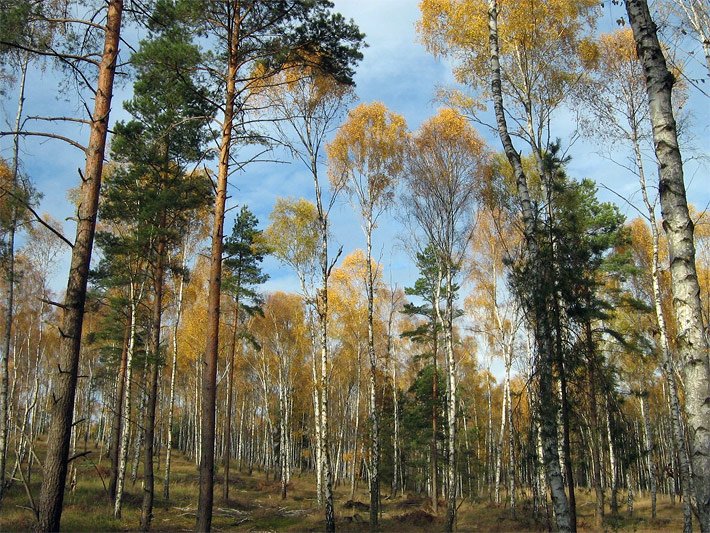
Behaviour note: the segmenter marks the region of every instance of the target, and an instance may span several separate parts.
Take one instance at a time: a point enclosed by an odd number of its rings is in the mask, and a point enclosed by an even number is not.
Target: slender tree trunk
[[[361,347],[359,341],[357,344],[357,352],[356,389],[354,419],[353,455],[352,474],[350,492],[350,500],[354,500],[354,494],[356,486],[356,482],[358,471],[358,445],[359,423],[360,388],[361,355]]]
[[[540,402],[540,421],[543,452],[547,478],[551,491],[557,526],[560,531],[572,531],[571,511],[560,469],[557,448],[557,413],[558,409],[553,391],[552,361],[553,353],[550,325],[542,302],[535,302],[533,311],[535,337],[539,359],[538,366],[538,383]],[[526,246],[532,258],[536,257],[538,248],[535,233],[535,218],[526,178],[520,157],[513,144],[508,130],[503,101],[498,39],[498,9],[496,0],[489,0],[488,5],[490,58],[491,58],[491,88],[498,131],[507,157],[514,171],[518,197],[521,204]]]
[[[501,470],[503,450],[503,445],[505,436],[506,422],[506,416],[508,412],[507,402],[509,395],[509,367],[506,355],[506,372],[505,377],[501,411],[501,421],[496,453],[496,459],[494,483],[494,499],[496,504],[500,504],[500,490]]]
[[[9,424],[9,409],[8,400],[9,378],[9,360],[12,335],[12,327],[14,312],[15,252],[15,236],[17,221],[17,207],[12,203],[10,224],[8,229],[5,254],[7,291],[5,301],[5,315],[2,351],[0,355],[0,502],[2,501],[5,491],[6,483],[5,474],[8,448]],[[15,122],[15,135],[13,141],[13,162],[11,187],[16,188],[18,181],[19,159],[19,133],[24,106],[26,77],[29,61],[29,54],[25,54],[22,62],[17,111]]]
[[[169,500],[170,480],[171,465],[173,441],[172,437],[175,399],[175,393],[177,358],[178,352],[178,332],[182,314],[184,282],[185,278],[181,273],[177,299],[177,308],[175,322],[173,328],[172,351],[171,373],[170,382],[170,393],[168,413],[167,443],[166,450],[165,470],[163,492],[163,496],[165,500]],[[186,265],[186,253],[187,243],[185,242],[182,249],[182,258],[181,265],[184,272]]]
[[[510,368],[507,368],[507,379],[508,383],[507,392],[507,403],[508,433],[508,441],[509,453],[508,472],[509,494],[511,515],[515,518],[516,510],[515,483],[515,439],[511,395],[510,376],[509,378]],[[512,359],[512,354],[513,344],[511,339],[509,350],[509,360]]]
[[[111,475],[109,483],[109,496],[112,502],[115,503],[117,482],[119,470],[119,454],[121,443],[121,436],[122,428],[128,427],[123,422],[124,391],[126,383],[127,361],[130,339],[132,331],[132,322],[129,317],[126,327],[116,387],[116,396],[112,421],[112,430],[109,451],[111,463]]]
[[[93,244],[98,203],[117,55],[119,46],[123,0],[108,0],[104,47],[99,67],[90,135],[81,187],[81,200],[79,204],[75,242],[73,247],[69,277],[64,302],[58,363],[53,389],[48,396],[53,399],[52,416],[39,503],[39,516],[38,531],[59,531],[66,475],[81,344],[81,336],[89,268]]]
[[[399,404],[397,384],[397,366],[396,355],[390,353],[391,365],[393,404],[393,464],[394,468],[392,484],[392,496],[395,497],[400,489],[399,481],[401,464],[400,463],[399,424]],[[390,337],[390,345],[391,343],[391,335]]]
[[[642,418],[643,422],[645,447],[644,454],[646,458],[646,464],[649,475],[651,498],[651,507],[652,519],[656,519],[657,509],[657,480],[656,471],[653,458],[654,450],[653,437],[648,409],[647,395],[644,390],[641,394],[639,399]]]
[[[685,390],[685,408],[688,420],[694,498],[701,529],[704,533],[710,532],[710,423],[710,361],[695,263],[694,228],[688,209],[683,173],[683,168],[672,105],[672,90],[675,78],[668,70],[646,0],[626,0],[627,12],[637,45],[638,56],[644,68],[655,149],[660,168],[659,187],[663,221],[668,240],[674,309],[677,323],[677,347],[683,366]]]
[[[374,341],[374,281],[372,267],[372,221],[367,219],[366,238],[367,242],[366,253],[367,293],[368,307],[367,311],[368,321],[368,354],[370,366],[369,382],[370,426],[371,465],[370,476],[370,527],[374,528],[378,525],[379,509],[379,463],[380,459],[379,440],[379,417],[377,412],[376,395],[376,378],[377,362]]]
[[[132,370],[136,336],[136,318],[138,301],[141,297],[135,295],[135,287],[133,282],[131,282],[130,289],[130,300],[131,304],[129,320],[129,325],[130,331],[127,352],[124,393],[124,397],[122,403],[121,418],[123,421],[123,430],[121,434],[121,438],[114,508],[114,518],[121,518],[123,492],[124,492],[128,455],[130,432],[131,408]]]
[[[234,365],[235,359],[236,346],[238,339],[239,317],[239,288],[237,288],[237,297],[235,303],[234,322],[232,334],[232,342],[228,364],[229,364],[228,390],[227,393],[227,410],[225,418],[225,422],[224,437],[226,444],[224,455],[224,473],[223,498],[225,502],[229,500],[229,481],[231,450],[231,418],[233,406]]]
[[[607,399],[606,421],[607,435],[607,440],[610,464],[610,487],[611,491],[610,500],[610,508],[612,516],[618,516],[618,468],[612,436],[611,425],[610,407]]]
[[[592,331],[591,322],[588,320],[585,325],[586,338],[588,355],[588,375],[589,379],[588,390],[590,409],[590,430],[591,450],[593,470],[593,483],[595,491],[596,502],[595,513],[595,528],[603,528],[604,508],[604,493],[601,478],[601,468],[599,424],[596,383],[597,379],[596,366],[597,368],[597,360],[595,346]]]
[[[156,408],[158,389],[158,378],[161,361],[160,351],[162,312],[162,302],[164,275],[165,237],[161,236],[156,247],[155,265],[153,271],[154,297],[152,315],[151,347],[152,357],[148,391],[145,434],[143,496],[141,512],[141,530],[146,531],[150,529],[153,513],[154,489],[154,473],[153,462],[156,419]],[[165,216],[163,213],[160,225],[161,229],[165,227]]]
[[[438,336],[439,324],[439,314],[437,313],[434,318],[432,337],[432,361],[433,365],[432,390],[432,434],[430,442],[430,479],[431,483],[430,494],[433,515],[438,515],[438,455],[437,444],[438,422],[439,399],[438,394],[438,354],[439,340]],[[441,269],[438,265],[437,270],[437,278],[433,306],[436,309],[440,300],[442,273]]]
[[[203,365],[199,479],[199,488],[196,531],[207,532],[211,530],[214,483],[214,459],[217,361],[218,355],[224,222],[233,128],[235,117],[236,91],[236,78],[238,69],[239,33],[241,12],[238,3],[233,12],[227,42],[227,50],[228,62],[224,114],[220,143],[220,149],[212,235],[211,258],[209,280],[207,337]]]
[[[135,433],[135,437],[133,441],[134,446],[131,470],[131,481],[134,487],[138,477],[138,470],[141,454],[141,450],[143,446],[145,437],[146,413],[146,405],[149,386],[148,382],[149,378],[149,362],[147,357],[144,361],[139,390],[140,398],[136,418]]]
[[[435,302],[435,311],[439,322],[443,324],[445,345],[446,389],[446,399],[447,431],[448,435],[446,452],[447,460],[446,486],[447,508],[447,515],[445,529],[450,532],[454,530],[456,518],[457,476],[456,462],[457,458],[456,449],[456,388],[455,363],[453,345],[453,276],[451,264],[447,264],[444,268],[445,272],[445,292],[446,308],[442,315],[439,302]]]

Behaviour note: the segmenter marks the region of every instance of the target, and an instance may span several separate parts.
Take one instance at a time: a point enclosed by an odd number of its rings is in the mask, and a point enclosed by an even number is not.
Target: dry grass
[[[280,484],[266,480],[264,473],[235,473],[228,502],[221,500],[221,477],[217,476],[213,525],[214,531],[322,531],[324,526],[322,515],[316,504],[314,480],[310,475],[293,476],[287,500],[280,499]],[[95,466],[87,460],[80,459],[79,476],[75,491],[66,491],[62,525],[63,531],[132,531],[139,527],[140,505],[142,496],[140,477],[134,487],[128,479],[122,520],[114,520],[111,506]],[[197,472],[194,464],[176,453],[172,473],[171,500],[166,502],[162,497],[162,467],[156,470],[156,495],[153,527],[154,531],[190,531],[194,530],[197,487]],[[459,508],[458,531],[547,531],[547,524],[533,519],[530,508],[522,501],[514,518],[505,506],[495,506],[486,500],[478,502],[464,501]],[[383,499],[380,531],[430,532],[443,530],[443,501],[439,516],[432,516],[428,499],[409,494],[406,498]],[[636,498],[633,517],[624,512],[614,519],[607,517],[605,531],[675,531],[683,529],[680,503],[673,505],[667,497],[658,496],[658,519],[650,520],[650,502],[648,498]],[[336,514],[339,531],[369,531],[368,497],[362,486],[356,494],[355,503],[349,501],[349,487],[336,487]],[[33,527],[33,519],[22,484],[16,481],[0,506],[0,531],[27,531]],[[594,531],[594,510],[593,493],[580,489],[578,496],[578,523],[580,531]],[[40,473],[34,472],[31,484],[32,494],[39,494]],[[107,477],[106,458],[97,469]]]

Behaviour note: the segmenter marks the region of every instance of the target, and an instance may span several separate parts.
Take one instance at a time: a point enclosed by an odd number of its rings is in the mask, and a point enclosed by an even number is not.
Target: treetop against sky
[[[451,62],[433,57],[423,46],[415,28],[420,12],[418,2],[411,0],[335,0],[335,10],[354,20],[366,35],[367,46],[355,77],[358,102],[382,101],[390,111],[403,115],[411,131],[415,130],[443,105],[436,97],[441,89],[455,87]],[[553,116],[552,135],[561,139],[563,147],[572,158],[567,172],[576,178],[590,177],[600,185],[600,198],[616,202],[629,219],[638,215],[628,202],[640,207],[641,200],[636,177],[620,164],[626,164],[626,153],[577,135],[578,118],[575,110],[563,107]],[[83,160],[82,152],[57,141],[28,137],[21,142],[22,168],[43,195],[39,211],[63,221],[66,235],[71,235],[73,209],[66,192],[77,184],[77,171]],[[278,196],[312,198],[312,177],[298,161],[292,162],[288,154],[277,150],[267,158],[279,162],[253,163],[231,177],[228,206],[247,204],[264,226]],[[689,201],[702,211],[710,201],[710,194],[703,159],[709,157],[710,109],[707,97],[691,87],[685,108],[692,113],[688,128],[695,150],[685,150],[686,158],[694,158],[687,164],[686,175]],[[373,241],[373,257],[384,266],[386,280],[401,287],[412,284],[417,276],[417,270],[402,241],[407,232],[397,220],[396,208],[380,217]],[[74,92],[75,86],[65,81],[51,66],[42,69],[30,68],[25,107],[28,115],[79,115],[82,111]],[[344,254],[365,245],[357,213],[344,194],[340,196],[332,213],[332,248],[342,245]],[[293,273],[268,256],[264,266],[271,277],[264,290],[297,290],[298,283]],[[131,98],[132,79],[125,77],[116,87],[111,121],[127,120],[128,116],[121,103]],[[606,1],[596,31],[614,31],[618,26],[616,20],[624,15],[623,10]],[[64,289],[69,251],[57,262],[51,285],[57,293]],[[16,93],[11,86],[2,107],[4,125],[11,124],[15,114]],[[479,124],[479,133],[493,151],[501,151],[496,133]],[[64,126],[54,130],[77,139],[86,135],[86,126]],[[0,157],[11,159],[11,138],[0,138]],[[131,28],[124,36],[133,47],[145,32]],[[237,209],[228,211],[225,227],[231,229]],[[693,74],[696,66],[689,64],[689,78],[703,77]],[[121,60],[127,60],[130,52],[125,46]],[[699,83],[706,92],[710,89]]]

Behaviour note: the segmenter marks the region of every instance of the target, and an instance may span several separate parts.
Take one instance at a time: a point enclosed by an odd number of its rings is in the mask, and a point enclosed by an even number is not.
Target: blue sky
[[[450,66],[432,57],[418,42],[414,26],[419,14],[416,0],[336,0],[336,9],[355,21],[367,36],[368,47],[356,74],[357,94],[360,102],[383,101],[391,110],[403,115],[412,131],[435,112],[438,106],[434,99],[436,88],[453,83]],[[22,142],[23,168],[43,195],[40,210],[62,221],[74,215],[66,197],[67,190],[78,184],[77,168],[84,166],[81,152],[55,141],[40,141],[35,138]],[[313,198],[311,178],[299,163],[288,164],[254,164],[243,173],[234,175],[230,187],[231,203],[249,204],[264,226],[277,196]],[[568,152],[573,158],[568,171],[574,177],[590,177],[632,201],[639,201],[636,180],[623,169],[598,154],[600,147],[588,141],[578,139]],[[403,230],[391,213],[383,216],[374,237],[374,252],[385,268],[385,279],[404,286],[412,283],[418,274],[400,245]],[[31,115],[78,115],[80,111],[69,89],[67,99],[62,99],[57,74],[52,68],[34,69],[29,73],[26,112]],[[345,254],[365,244],[358,219],[346,199],[342,197],[332,213],[333,242],[343,245]],[[709,99],[693,92],[688,107],[695,114],[693,131],[700,151],[708,157]],[[706,166],[693,163],[686,168],[689,200],[704,209],[710,201],[710,189]],[[295,290],[297,285],[292,273],[272,259],[267,259],[266,268],[271,277],[266,290]],[[575,130],[574,113],[562,109],[555,118],[553,134],[561,138],[566,147]],[[127,117],[120,104],[130,97],[130,82],[116,88],[111,123]],[[68,264],[66,253],[55,269],[51,287],[61,292],[66,282]],[[12,89],[4,103],[2,121],[4,130],[14,116],[15,98]],[[480,132],[494,150],[500,150],[500,140],[489,131]],[[88,135],[88,128],[70,128],[72,137],[84,143]],[[9,138],[1,138],[0,155],[8,160],[11,156]],[[602,20],[608,23],[622,14],[609,11]],[[603,190],[599,193],[604,199],[617,200],[614,195]],[[226,222],[226,232],[231,231],[234,209]],[[70,221],[64,225],[67,235],[75,234]],[[635,214],[621,202],[620,207],[631,218]]]

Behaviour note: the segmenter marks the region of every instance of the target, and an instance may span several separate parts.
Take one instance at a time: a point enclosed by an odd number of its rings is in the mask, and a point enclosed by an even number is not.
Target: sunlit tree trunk
[[[38,529],[42,531],[59,531],[62,508],[77,380],[85,299],[92,252],[102,173],[117,56],[119,47],[123,0],[108,0],[105,28],[104,46],[98,70],[98,80],[96,88],[89,143],[86,152],[86,161],[82,179],[75,240],[72,252],[68,282],[64,302],[57,372],[53,381],[53,389],[49,395],[53,400],[52,409],[52,419],[47,440],[48,444],[43,471],[43,480],[40,493]]]
[[[710,533],[710,423],[710,359],[700,296],[700,291],[695,263],[694,226],[688,210],[682,162],[672,104],[673,75],[669,72],[646,0],[625,0],[627,12],[637,46],[638,55],[644,69],[655,150],[659,165],[659,189],[664,228],[667,233],[674,308],[677,325],[677,346],[683,369],[685,389],[685,410],[687,415],[691,455],[693,492],[701,531]]]
[[[689,494],[691,485],[690,462],[687,452],[684,423],[681,414],[678,386],[676,380],[676,368],[670,346],[665,318],[663,313],[660,280],[661,275],[659,255],[660,237],[655,212],[655,208],[649,197],[637,128],[633,125],[631,134],[632,141],[643,201],[648,213],[648,221],[650,226],[652,251],[651,264],[651,273],[654,308],[659,332],[659,344],[661,349],[663,374],[668,387],[669,404],[674,448],[678,456],[680,471],[679,479],[683,505],[684,521],[684,533],[690,533],[692,529],[692,511]]]
[[[215,443],[216,381],[219,337],[223,239],[228,176],[230,169],[230,155],[235,117],[236,91],[236,78],[239,66],[239,32],[241,14],[238,1],[231,15],[227,40],[227,58],[226,87],[223,119],[221,132],[217,182],[214,210],[209,280],[207,337],[203,363],[201,420],[198,504],[196,526],[197,532],[207,532],[211,530],[212,513],[214,490],[214,453]]]
[[[379,470],[380,456],[379,418],[376,401],[376,383],[377,361],[374,342],[374,280],[372,268],[372,238],[373,224],[370,217],[366,222],[366,256],[367,290],[368,343],[368,356],[370,365],[369,382],[370,430],[370,446],[371,450],[370,471],[370,526],[374,528],[378,525],[379,511],[379,484],[380,474]]]

